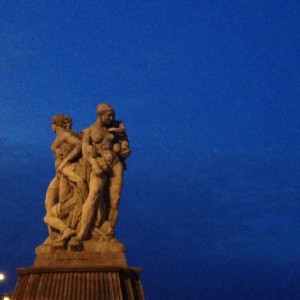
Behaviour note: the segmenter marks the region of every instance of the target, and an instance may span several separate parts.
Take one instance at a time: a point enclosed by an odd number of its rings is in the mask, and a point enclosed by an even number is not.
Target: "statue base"
[[[89,299],[116,300],[144,300],[144,296],[142,286],[139,278],[140,268],[104,266],[103,267],[49,268],[34,267],[30,268],[18,268],[18,274],[19,278],[12,298],[14,300],[72,300],[76,299],[81,300]]]
[[[36,267],[50,268],[69,267],[97,267],[110,266],[127,267],[127,264],[125,256],[125,246],[116,239],[105,241],[100,241],[102,242],[92,240],[84,241],[82,243],[75,246],[65,242],[57,243],[53,243],[52,240],[48,238],[44,243],[35,249],[36,257],[33,266]]]
[[[96,299],[107,300],[144,300],[144,296],[142,286],[139,278],[140,268],[136,268],[128,267],[125,255],[125,246],[115,239],[108,241],[83,241],[81,245],[76,245],[69,243],[54,243],[48,238],[44,243],[36,248],[36,258],[32,268],[18,268],[18,281],[12,299],[15,300],[55,300],[92,300]]]

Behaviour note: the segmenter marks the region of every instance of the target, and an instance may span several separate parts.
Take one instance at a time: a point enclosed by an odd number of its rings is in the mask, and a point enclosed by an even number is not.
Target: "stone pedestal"
[[[22,268],[18,269],[19,278],[12,299],[17,300],[108,300],[144,300],[144,296],[142,286],[138,276],[141,269],[126,267],[110,267],[106,266],[104,267],[48,268],[37,267],[27,268]]]
[[[144,296],[142,286],[138,276],[142,269],[136,268],[128,267],[125,256],[125,247],[114,239],[111,243],[97,243],[93,241],[84,241],[82,245],[78,249],[67,245],[52,244],[47,242],[36,248],[36,258],[32,267],[18,269],[18,281],[12,299],[17,300],[126,300],[144,300]]]

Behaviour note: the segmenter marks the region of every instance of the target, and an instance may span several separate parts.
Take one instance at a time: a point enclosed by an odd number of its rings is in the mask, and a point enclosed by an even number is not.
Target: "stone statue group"
[[[129,144],[124,123],[115,120],[115,111],[110,105],[103,103],[98,105],[96,110],[98,118],[93,125],[79,133],[72,130],[72,120],[69,116],[62,114],[55,115],[52,119],[52,128],[56,136],[51,148],[55,157],[55,165],[56,173],[47,190],[45,203],[46,207],[46,215],[44,219],[49,228],[49,238],[53,244],[67,243],[72,246],[76,247],[82,244],[84,240],[106,241],[114,238],[114,232],[118,215],[118,208],[122,186],[123,172],[126,168],[125,161],[130,154]]]

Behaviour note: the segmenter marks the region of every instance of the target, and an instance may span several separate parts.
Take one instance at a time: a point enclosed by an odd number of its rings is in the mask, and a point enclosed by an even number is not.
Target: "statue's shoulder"
[[[90,126],[86,128],[81,131],[82,135],[87,134],[89,134],[95,127],[95,123]]]
[[[81,135],[83,141],[84,138],[85,139],[90,139],[93,134],[94,131],[95,133],[96,129],[95,123],[90,126],[82,130],[81,130],[79,134]]]

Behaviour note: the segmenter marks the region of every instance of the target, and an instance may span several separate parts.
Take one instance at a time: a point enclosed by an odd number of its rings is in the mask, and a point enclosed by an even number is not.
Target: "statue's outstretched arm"
[[[62,161],[58,167],[58,171],[61,172],[64,167],[71,161],[80,155],[82,151],[82,148],[80,139],[73,135],[68,132],[65,132],[63,138],[66,142],[75,146],[72,150]]]

